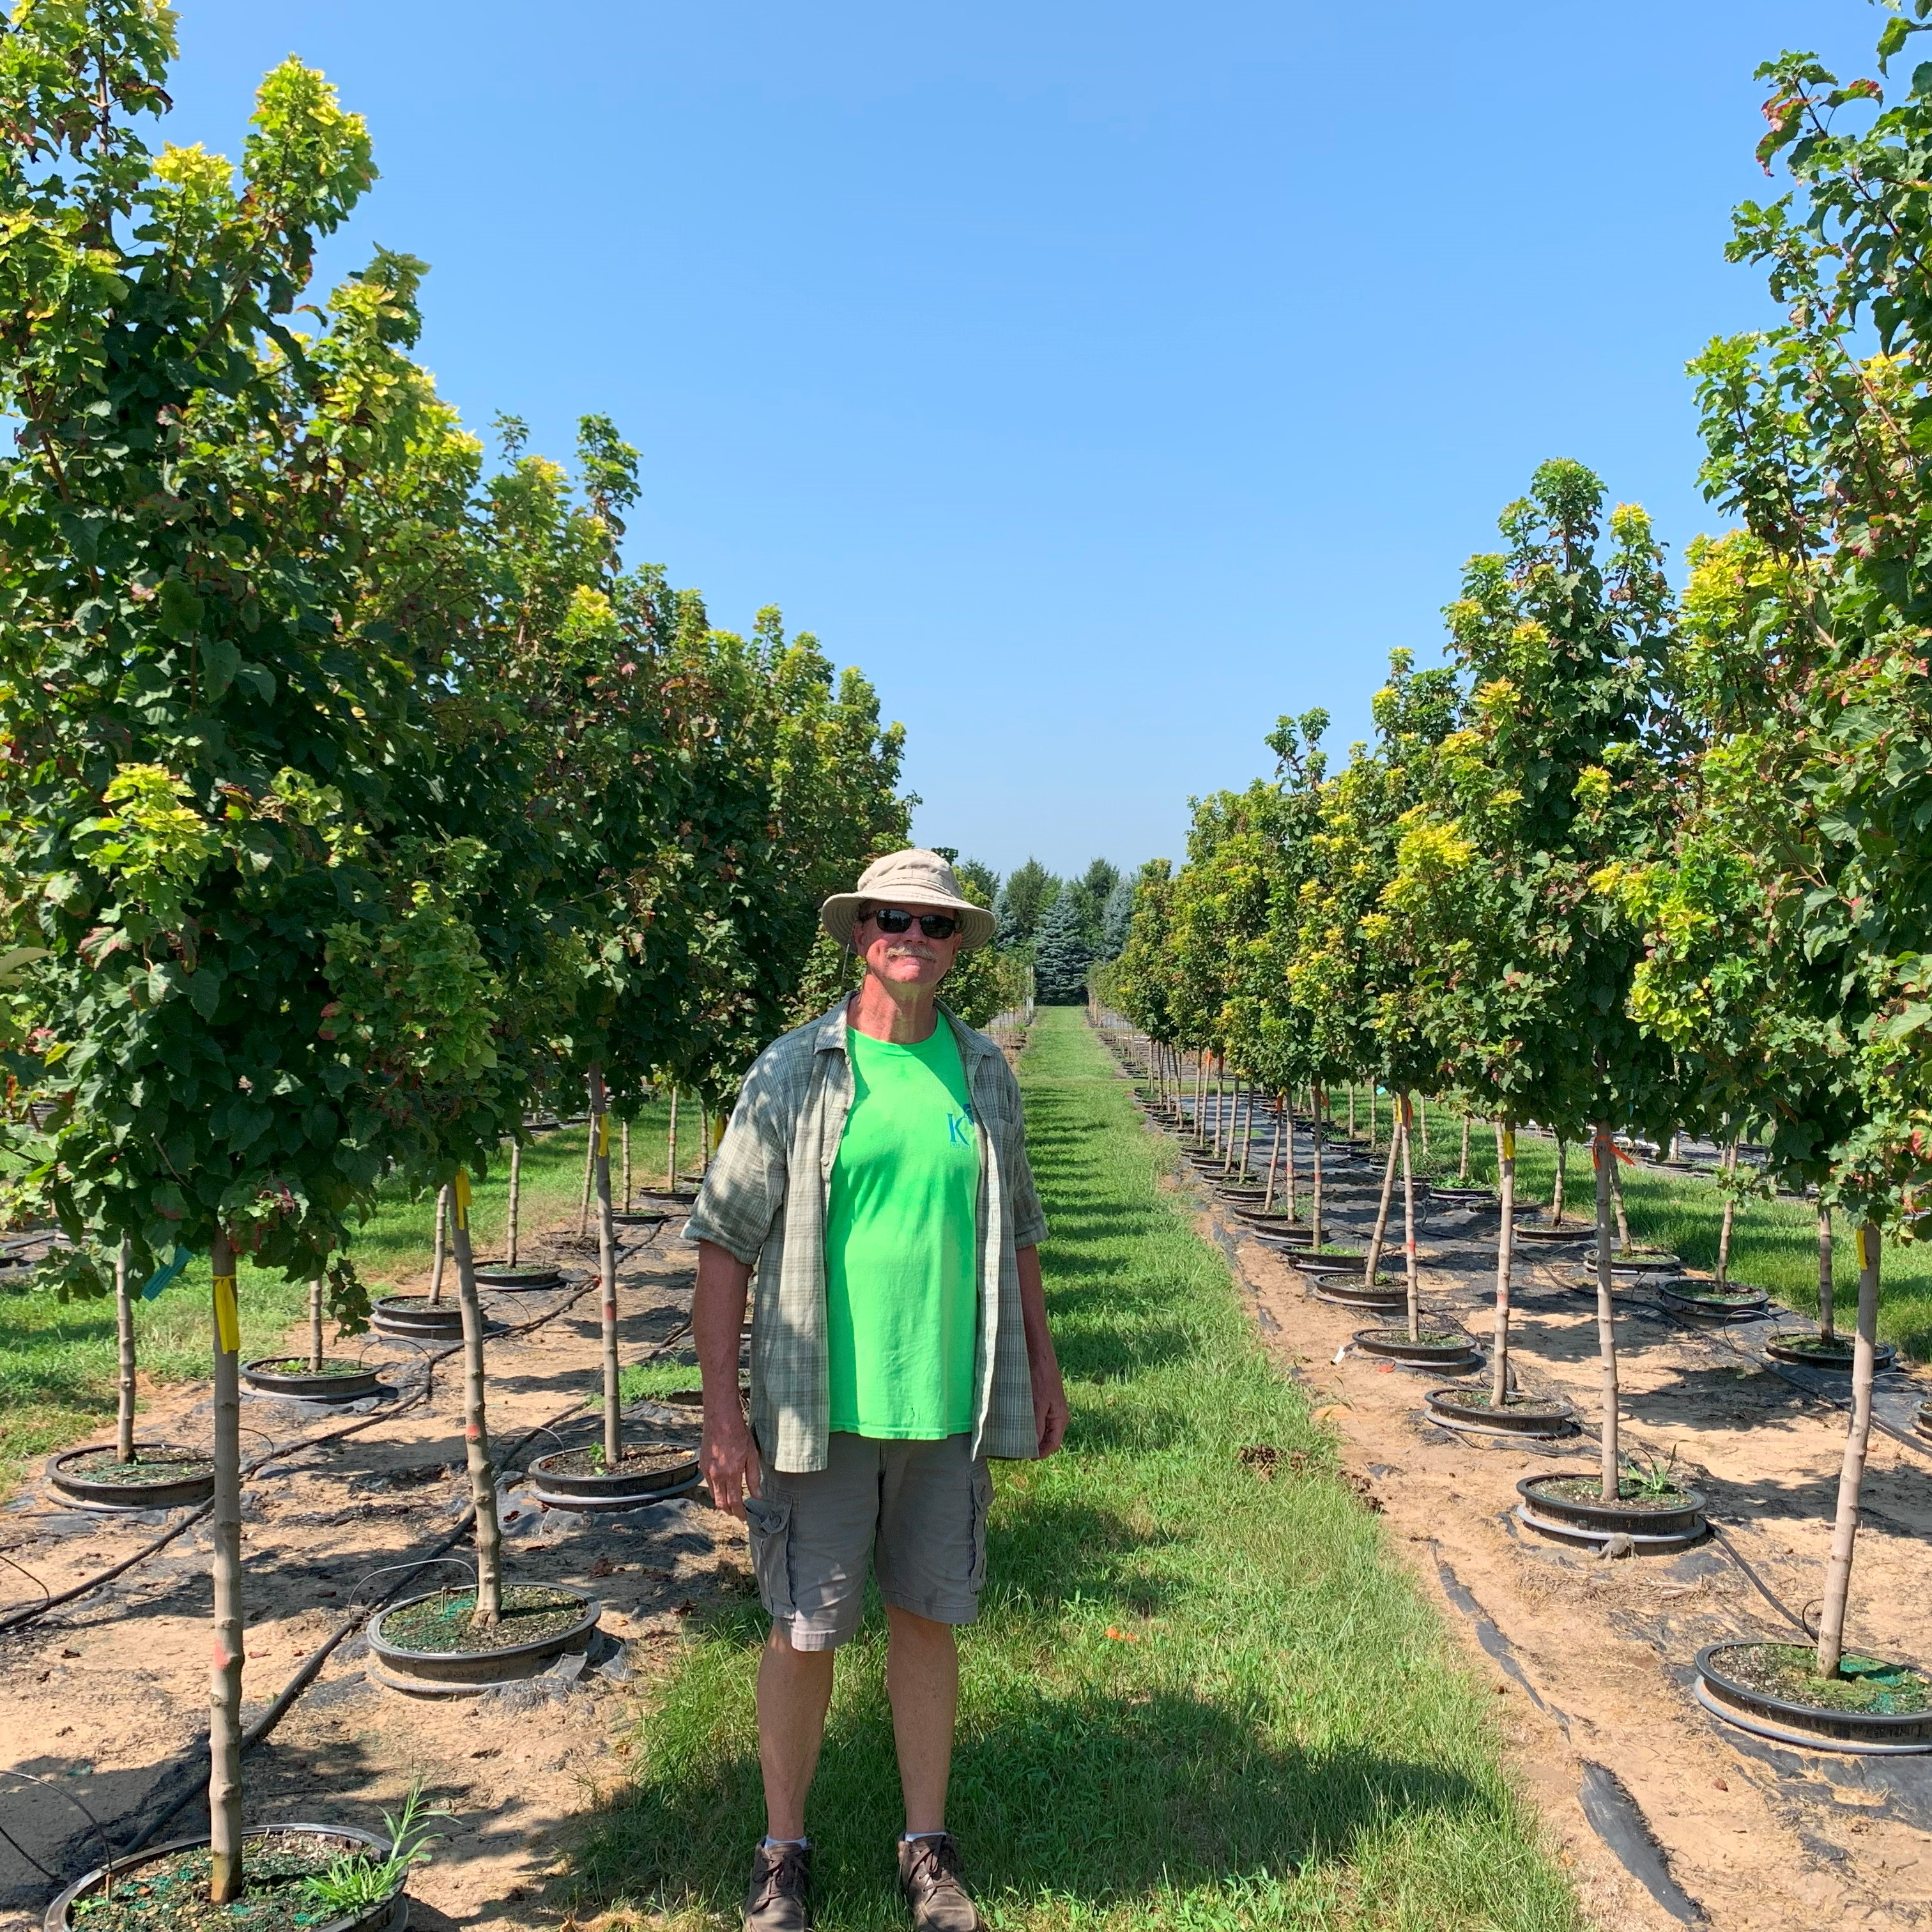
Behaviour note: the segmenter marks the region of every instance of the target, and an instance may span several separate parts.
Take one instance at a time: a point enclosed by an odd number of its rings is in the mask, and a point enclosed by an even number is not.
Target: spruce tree
[[[1085,998],[1086,974],[1093,956],[1083,929],[1077,897],[1070,892],[1058,896],[1041,921],[1035,936],[1036,1000],[1040,1004],[1076,1004]]]

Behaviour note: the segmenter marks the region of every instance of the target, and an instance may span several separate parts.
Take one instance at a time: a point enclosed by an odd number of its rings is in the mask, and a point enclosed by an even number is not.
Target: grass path
[[[105,1430],[111,1438],[117,1370],[115,1310],[111,1299],[62,1305],[46,1297],[12,1290],[0,1292],[0,1498],[8,1493],[28,1459]],[[209,1268],[203,1256],[158,1298],[136,1306],[136,1355],[145,1382],[174,1382],[209,1375]],[[428,1265],[433,1246],[434,1199],[388,1190],[374,1220],[358,1232],[352,1252],[361,1275],[375,1293]],[[574,1215],[580,1186],[586,1131],[581,1126],[534,1138],[524,1157],[522,1225],[527,1234]],[[238,1282],[244,1360],[275,1352],[292,1324],[306,1318],[307,1288],[243,1265]],[[508,1216],[508,1152],[476,1190],[473,1224],[479,1256],[500,1253]],[[642,1108],[632,1134],[634,1186],[656,1185],[663,1177],[668,1106],[659,1102]],[[680,1120],[681,1165],[694,1157],[699,1136],[694,1114]],[[332,1349],[354,1354],[358,1344],[330,1342]]]
[[[1043,1010],[1022,1065],[1034,1162],[1054,1231],[1042,1253],[1074,1418],[1066,1453],[1044,1465],[1000,1465],[982,1621],[964,1640],[962,1718],[951,1814],[988,1916],[1004,1928],[1476,1928],[1555,1932],[1576,1924],[1571,1898],[1502,1774],[1481,1690],[1334,1469],[1333,1447],[1256,1345],[1220,1256],[1196,1236],[1157,1184],[1162,1162],[1079,1012]],[[638,1722],[632,1784],[597,1820],[574,1864],[586,1901],[620,1906],[652,1926],[734,1927],[750,1847],[762,1826],[751,1684],[764,1619],[745,1600],[698,1619],[682,1659]],[[825,1932],[880,1932],[904,1924],[890,1881],[899,1804],[884,1690],[884,1634],[877,1606],[843,1658],[811,1818]],[[1262,1443],[1279,1452],[1277,1474],[1265,1480],[1239,1452]]]

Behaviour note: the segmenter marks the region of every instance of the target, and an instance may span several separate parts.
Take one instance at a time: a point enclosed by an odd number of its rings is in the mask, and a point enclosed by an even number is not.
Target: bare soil
[[[1932,1919],[1932,1756],[1862,1757],[1766,1744],[1708,1718],[1692,1696],[1693,1659],[1702,1645],[1728,1640],[1806,1641],[1798,1624],[1822,1593],[1846,1418],[1842,1376],[1768,1366],[1761,1352],[1771,1322],[1708,1328],[1670,1316],[1644,1283],[1617,1291],[1624,1448],[1649,1457],[1677,1454],[1680,1479],[1706,1496],[1714,1535],[1684,1552],[1611,1560],[1544,1538],[1514,1519],[1519,1478],[1595,1467],[1599,1392],[1594,1297],[1564,1280],[1574,1262],[1537,1249],[1517,1257],[1513,1358],[1526,1393],[1568,1398],[1586,1426],[1565,1443],[1464,1436],[1432,1422],[1422,1401],[1431,1377],[1350,1348],[1359,1313],[1314,1299],[1292,1268],[1232,1219],[1204,1204],[1202,1224],[1234,1261],[1264,1342],[1338,1434],[1349,1474],[1494,1688],[1523,1784],[1546,1815],[1592,1917],[1605,1928],[1669,1928],[1698,1912],[1719,1932],[1816,1932],[1820,1927],[1918,1927]],[[1848,1640],[1864,1654],[1916,1663],[1932,1660],[1932,1593],[1926,1586],[1932,1522],[1932,1442],[1909,1439],[1910,1427],[1874,1435],[1853,1578]],[[1426,1306],[1487,1346],[1493,1306],[1496,1216],[1438,1205],[1420,1224]],[[1376,1183],[1364,1162],[1346,1168],[1328,1204],[1340,1228],[1358,1235],[1372,1222]],[[1896,1420],[1932,1388],[1923,1373],[1890,1373],[1881,1412]]]
[[[257,1718],[314,1649],[346,1624],[354,1627],[269,1738],[244,1760],[248,1823],[311,1821],[380,1829],[417,1774],[454,1814],[410,1888],[418,1927],[555,1925],[562,1912],[542,1902],[574,1818],[622,1773],[619,1726],[632,1702],[625,1688],[668,1668],[686,1617],[706,1600],[752,1588],[740,1526],[695,1498],[614,1516],[544,1510],[517,1475],[502,1492],[508,1580],[569,1583],[592,1592],[604,1605],[601,1640],[585,1663],[482,1698],[425,1700],[371,1682],[358,1607],[398,1579],[377,1573],[429,1552],[454,1528],[468,1503],[455,1358],[438,1368],[430,1402],[406,1410],[394,1401],[367,1431],[269,1465],[245,1486],[243,1549],[248,1602],[244,1719]],[[210,1601],[205,1521],[113,1582],[0,1642],[0,1762],[46,1781],[37,1786],[0,1778],[0,1816],[19,1851],[0,1838],[0,1932],[28,1932],[55,1887],[29,1858],[65,1882],[101,1862],[89,1814],[118,1847],[184,1792],[190,1798],[154,1843],[203,1831]],[[597,1309],[568,1234],[527,1244],[577,1271],[573,1285],[490,1300],[496,1318],[514,1324],[562,1309],[544,1328],[490,1342],[491,1430],[500,1463],[602,1441],[602,1418],[578,1405],[598,1388]],[[0,1514],[0,1604],[11,1607],[98,1574],[179,1520],[181,1514],[107,1516],[74,1509],[44,1483],[28,1483]],[[620,1349],[630,1361],[668,1342],[668,1360],[683,1358],[695,1252],[669,1231],[630,1250],[620,1269]],[[376,1412],[244,1396],[244,1456],[316,1436]],[[206,1386],[145,1390],[142,1433],[177,1443],[205,1443],[210,1424]],[[696,1412],[640,1402],[626,1412],[632,1437],[697,1444]],[[376,1340],[368,1352],[407,1392],[420,1382],[423,1351]],[[468,1581],[467,1534],[405,1592]]]

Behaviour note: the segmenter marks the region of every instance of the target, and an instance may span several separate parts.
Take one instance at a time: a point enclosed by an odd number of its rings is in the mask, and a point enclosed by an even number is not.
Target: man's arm
[[[1040,1456],[1052,1456],[1062,1444],[1070,1420],[1067,1402],[1046,1316],[1038,1249],[1035,1245],[1018,1249],[1016,1258]]]
[[[742,1517],[744,1496],[760,1496],[760,1470],[757,1448],[745,1416],[740,1394],[739,1366],[741,1333],[752,1268],[716,1243],[700,1239],[692,1324],[703,1386],[703,1429],[700,1464],[716,1508]]]

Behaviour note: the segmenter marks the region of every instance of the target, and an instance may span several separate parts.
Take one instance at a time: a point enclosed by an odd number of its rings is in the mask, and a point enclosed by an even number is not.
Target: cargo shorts
[[[970,1436],[963,1433],[937,1440],[889,1442],[838,1431],[829,1436],[826,1468],[802,1474],[764,1467],[760,1496],[745,1502],[752,1556],[761,1603],[793,1648],[806,1651],[832,1650],[850,1640],[860,1624],[868,1562],[886,1603],[934,1622],[959,1626],[974,1622],[984,1576],[991,1480],[985,1459],[970,1456]]]

